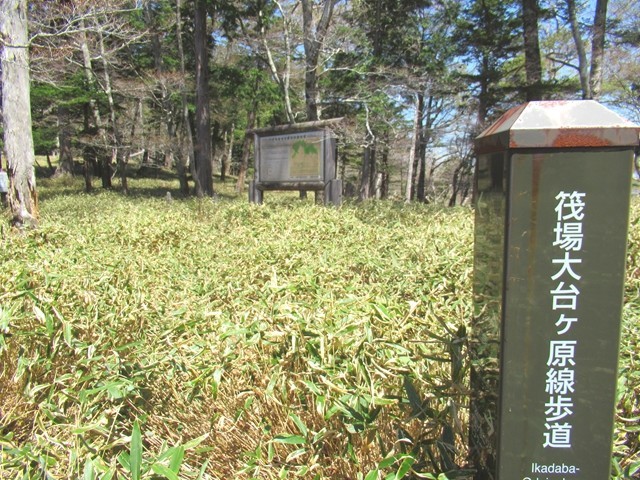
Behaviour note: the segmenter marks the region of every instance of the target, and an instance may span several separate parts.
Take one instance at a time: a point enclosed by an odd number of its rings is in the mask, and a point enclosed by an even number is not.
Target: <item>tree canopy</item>
[[[637,121],[640,115],[637,57],[640,8],[633,2],[615,0],[581,3],[574,0],[418,0],[404,1],[358,0],[226,0],[212,1],[146,0],[72,0],[61,2],[30,1],[28,11],[34,153],[58,159],[57,174],[84,174],[88,191],[98,176],[104,188],[112,188],[112,178],[120,177],[122,191],[127,192],[127,175],[143,164],[176,170],[183,193],[214,194],[214,175],[224,180],[251,167],[250,143],[244,140],[247,129],[344,115],[349,119],[340,134],[339,170],[345,182],[360,186],[361,198],[390,196],[423,201],[464,201],[470,165],[469,139],[508,108],[525,100],[597,98]],[[243,172],[237,188],[242,189],[245,177]]]

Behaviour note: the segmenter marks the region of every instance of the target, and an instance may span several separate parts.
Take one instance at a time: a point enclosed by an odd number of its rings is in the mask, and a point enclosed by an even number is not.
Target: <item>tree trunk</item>
[[[0,37],[4,44],[0,52],[1,76],[4,137],[4,146],[7,158],[8,172],[10,179],[10,185],[8,197],[14,224],[21,226],[37,226],[37,198],[34,165],[35,159],[31,120],[29,62],[27,12],[26,0],[0,0]]]
[[[424,203],[426,199],[425,185],[426,173],[426,150],[423,143],[422,142],[419,149],[418,162],[416,192],[416,201]]]
[[[405,202],[411,202],[415,197],[415,187],[414,187],[417,169],[417,159],[419,155],[419,150],[421,142],[422,123],[424,106],[424,97],[422,93],[417,93],[415,96],[415,109],[413,127],[413,141],[411,146],[407,168],[407,174],[405,196]]]
[[[102,184],[104,188],[110,188],[111,184],[111,167],[108,157],[101,162],[99,157],[104,155],[104,150],[109,144],[100,113],[97,101],[92,97],[89,102],[96,130],[99,138],[102,144],[98,150],[98,154],[93,157],[96,161],[96,164],[100,163],[100,172],[102,180]],[[80,23],[81,49],[83,57],[83,68],[88,88],[92,91],[95,82],[91,59],[84,22],[82,19]]]
[[[442,106],[434,96],[430,95],[428,101],[425,105],[424,109],[423,120],[424,126],[421,132],[421,139],[419,147],[419,170],[418,179],[417,198],[420,202],[427,203],[427,191],[432,179],[435,166],[433,164],[427,176],[427,162],[426,158],[427,146],[432,139],[433,129],[438,113]]]
[[[123,192],[126,196],[129,192],[127,178],[127,168],[131,155],[132,145],[134,144],[134,140],[136,136],[136,127],[140,124],[142,131],[143,117],[143,105],[142,98],[139,98],[134,119],[131,124],[130,134],[127,146],[123,146],[121,154],[121,160],[119,165]]]
[[[592,50],[590,76],[590,89],[592,98],[597,99],[600,95],[602,83],[602,65],[604,57],[605,47],[606,20],[607,12],[608,0],[597,0],[596,5],[592,38]]]
[[[318,65],[321,48],[325,38],[332,15],[336,0],[324,0],[324,4],[322,14],[314,30],[313,21],[313,8],[314,2],[310,0],[301,0],[303,15],[303,27],[305,58],[305,96],[307,119],[309,121],[314,121],[320,119],[320,113],[318,103],[319,99],[318,84]]]
[[[284,72],[280,75],[274,60],[266,38],[266,29],[262,17],[263,15],[262,10],[259,14],[259,25],[262,43],[265,50],[268,65],[274,80],[279,86],[282,91],[286,115],[289,123],[295,123],[295,117],[292,109],[290,95],[291,59],[292,56],[290,34],[290,18],[283,9],[280,3],[275,1],[283,21],[283,32],[285,43],[285,67]]]
[[[361,173],[361,180],[359,196],[359,200],[362,201],[369,199],[375,192],[375,164],[376,160],[375,155],[375,145],[366,145],[363,155],[363,159]]]
[[[224,145],[224,150],[221,159],[220,179],[223,183],[226,179],[226,178],[230,173],[231,167],[232,155],[234,143],[234,138],[235,124],[232,124],[229,132],[225,132]]]
[[[246,174],[248,168],[251,149],[251,145],[254,137],[247,131],[244,138],[242,149],[242,158],[236,184],[236,191],[239,195],[243,192],[245,184]],[[256,120],[257,100],[254,99],[253,105],[247,114],[247,130],[252,130],[255,126]]]
[[[152,53],[156,72],[156,77],[161,93],[160,107],[161,109],[161,120],[165,126],[169,143],[163,145],[164,166],[169,169],[173,167],[174,161],[173,150],[172,146],[176,139],[176,127],[172,110],[170,94],[164,75],[164,65],[162,48],[160,38],[165,33],[160,31],[155,19],[155,15],[152,2],[144,2],[143,7],[145,21],[151,28],[151,37],[150,35]]]
[[[305,61],[305,100],[307,121],[317,121],[320,117],[319,102],[318,79],[318,65],[321,47],[324,41],[332,14],[334,5],[336,0],[324,0],[324,3],[322,15],[314,29],[313,20],[313,10],[314,2],[311,0],[301,0],[303,15],[303,26]],[[306,192],[300,191],[300,198],[306,198]]]
[[[590,86],[588,66],[586,53],[584,43],[579,30],[579,26],[577,16],[575,0],[566,0],[568,9],[569,21],[572,34],[578,56],[578,62],[579,76],[582,92],[583,99],[591,99],[592,97]]]
[[[458,203],[458,197],[460,194],[460,205],[467,196],[470,188],[471,162],[469,157],[463,157],[455,170],[452,181],[452,194],[449,200],[449,207],[455,207]]]
[[[187,173],[188,167],[194,164],[194,151],[192,131],[189,117],[188,102],[185,82],[186,82],[185,58],[182,37],[181,0],[176,0],[176,34],[181,76],[182,80],[180,88],[181,101],[182,137],[179,143],[179,149],[177,167],[177,171],[180,184],[180,192],[185,195],[189,195],[189,189]]]
[[[389,167],[389,134],[387,130],[384,135],[384,144],[382,147],[381,159],[380,164],[381,164],[380,179],[380,198],[384,199],[388,198],[389,194],[389,182],[390,178]]]
[[[58,126],[59,132],[58,136],[59,148],[59,154],[58,165],[54,174],[54,177],[58,177],[68,175],[73,175],[73,159],[71,143],[71,124],[69,116],[69,112],[67,108],[63,106],[58,106]]]
[[[482,69],[480,73],[480,91],[478,97],[478,108],[477,123],[479,128],[482,129],[487,121],[490,101],[489,98],[489,85],[490,81],[489,77],[490,71],[490,60],[489,55],[485,51],[482,55]]]
[[[196,194],[200,197],[213,195],[213,184],[211,154],[212,149],[211,142],[209,93],[208,79],[209,75],[209,55],[207,29],[207,0],[196,0],[195,23],[194,32],[196,71],[196,101],[195,124],[196,141],[195,156],[195,170]]]
[[[430,138],[431,131],[436,113],[434,111],[436,108],[437,102],[433,95],[429,95],[428,102],[423,102],[423,113],[421,121],[424,126],[420,130],[419,144],[417,145],[418,153],[418,172],[416,197],[419,202],[426,203],[426,150],[427,144]]]
[[[526,100],[531,101],[542,100],[542,71],[540,50],[538,25],[539,13],[538,0],[522,0],[522,10],[525,59],[526,87]]]
[[[111,188],[111,174],[113,164],[117,165],[120,171],[122,186],[122,190],[125,195],[128,194],[128,186],[122,149],[122,135],[117,124],[116,110],[110,73],[110,67],[107,61],[107,56],[104,45],[104,37],[100,29],[98,33],[100,55],[102,63],[104,82],[104,91],[107,97],[109,109],[109,117],[111,128],[112,139],[111,152],[111,157],[104,155],[103,186],[105,188]]]
[[[93,190],[92,182],[92,178],[95,172],[94,166],[95,160],[92,156],[91,152],[93,152],[94,148],[88,145],[84,145],[82,154],[84,162],[83,169],[83,173],[85,184],[85,192],[88,193]],[[84,132],[87,133],[90,129],[90,119],[89,121],[90,113],[90,105],[85,103],[83,108],[84,126]]]

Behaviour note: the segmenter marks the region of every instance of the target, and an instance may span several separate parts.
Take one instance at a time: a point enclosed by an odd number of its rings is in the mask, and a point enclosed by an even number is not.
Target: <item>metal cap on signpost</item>
[[[530,102],[509,111],[475,140],[477,154],[475,199],[476,211],[474,267],[474,296],[475,312],[470,339],[472,370],[471,376],[470,455],[477,470],[476,479],[522,480],[575,478],[595,480],[609,479],[630,196],[634,151],[638,146],[640,128],[594,101]]]

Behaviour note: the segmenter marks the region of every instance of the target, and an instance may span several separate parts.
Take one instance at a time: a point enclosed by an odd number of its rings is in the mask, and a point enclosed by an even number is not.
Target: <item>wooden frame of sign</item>
[[[336,178],[336,138],[330,126],[338,124],[343,118],[287,125],[251,130],[255,138],[255,174],[249,188],[249,201],[258,204],[263,203],[263,192],[270,190],[293,190],[323,192],[325,205],[340,205],[342,200],[342,181]]]

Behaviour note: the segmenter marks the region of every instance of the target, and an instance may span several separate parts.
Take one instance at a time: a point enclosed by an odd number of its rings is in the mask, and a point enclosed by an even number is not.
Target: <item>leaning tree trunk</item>
[[[35,160],[31,121],[27,15],[26,0],[0,0],[0,35],[3,45],[0,55],[3,115],[4,133],[4,143],[10,180],[9,200],[14,224],[21,226],[37,226],[37,205],[36,182],[34,167]]]
[[[291,63],[292,54],[291,47],[291,25],[291,21],[290,16],[286,14],[279,2],[275,2],[282,18],[283,32],[285,47],[285,66],[281,76],[279,73],[266,37],[266,26],[262,20],[263,16],[261,11],[259,18],[259,26],[262,43],[265,51],[267,62],[273,78],[282,91],[285,110],[287,117],[288,123],[295,123],[295,117],[293,113],[290,95]]]
[[[584,42],[579,31],[579,26],[576,9],[576,4],[575,0],[567,0],[567,5],[571,30],[578,56],[579,77],[581,85],[583,99],[591,99],[592,95],[590,85],[587,58]]]

